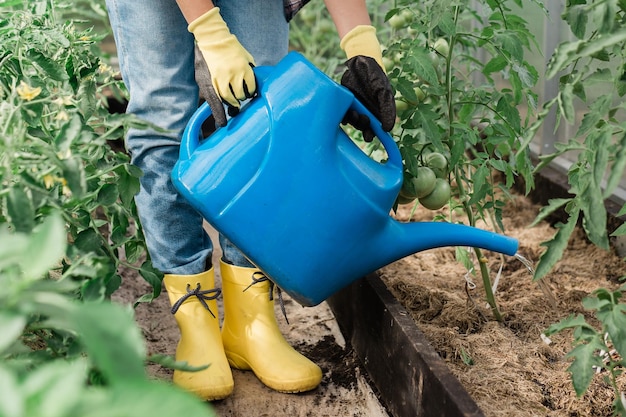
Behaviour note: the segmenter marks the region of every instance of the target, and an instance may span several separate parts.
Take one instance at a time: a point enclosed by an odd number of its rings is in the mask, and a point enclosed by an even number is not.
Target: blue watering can
[[[372,114],[344,87],[336,83],[296,52],[291,52],[275,66],[256,68],[258,96],[243,107],[240,113],[201,142],[201,125],[212,114],[206,102],[199,108],[189,122],[182,138],[180,157],[172,173],[173,184],[214,228],[223,234],[277,285],[303,306],[314,306],[354,281],[386,265],[416,252],[443,246],[473,246],[514,256],[519,245],[516,239],[464,225],[441,222],[400,223],[389,215],[403,181],[403,164],[397,145]],[[340,125],[344,116],[350,108],[370,117],[372,129],[385,148],[388,158],[383,164],[372,160],[345,134]]]

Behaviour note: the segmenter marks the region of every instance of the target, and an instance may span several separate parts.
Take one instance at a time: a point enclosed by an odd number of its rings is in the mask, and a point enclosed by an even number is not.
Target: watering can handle
[[[208,103],[204,102],[191,117],[183,133],[180,150],[180,160],[188,160],[199,145],[200,139],[200,131],[203,123],[212,114],[211,109]],[[378,120],[355,96],[349,108],[365,115],[370,119],[370,125],[374,133],[382,143],[387,153],[388,157],[387,163],[395,167],[402,167],[402,158],[398,148],[395,142],[389,133],[383,130],[381,124]],[[254,67],[254,71],[257,81],[257,91],[261,90],[263,83],[269,76],[273,67],[267,66]]]
[[[208,119],[211,116],[212,112],[208,102],[204,102],[194,113],[188,122],[182,136],[179,159],[184,160],[188,160],[199,145],[201,128],[204,121]],[[256,77],[257,85],[257,92],[261,90],[263,83],[269,76],[273,67],[267,66],[261,66],[253,68]]]
[[[387,164],[391,164],[395,167],[403,168],[402,157],[396,143],[388,132],[384,131],[381,124],[375,116],[355,97],[350,107],[351,110],[355,110],[360,114],[366,115],[370,121],[370,126],[376,136],[383,145],[388,157]]]

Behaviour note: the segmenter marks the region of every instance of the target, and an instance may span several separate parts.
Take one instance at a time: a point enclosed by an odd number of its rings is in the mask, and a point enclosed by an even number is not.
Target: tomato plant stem
[[[484,257],[480,248],[473,248],[478,261],[486,298],[489,305],[496,320],[500,322],[502,321],[502,316],[497,305],[493,291],[488,269],[486,263],[482,261]],[[459,198],[462,203],[465,212],[468,218],[468,222],[470,226],[475,227],[475,218],[471,207],[468,203],[468,198],[462,181],[457,181],[457,184],[459,192]],[[454,170],[454,174],[456,178],[461,178],[459,171],[459,166],[457,165]]]

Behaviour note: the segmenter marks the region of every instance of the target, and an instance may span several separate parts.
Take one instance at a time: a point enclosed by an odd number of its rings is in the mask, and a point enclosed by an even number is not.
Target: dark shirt
[[[283,0],[284,4],[284,8],[286,20],[289,22],[295,15],[304,5],[311,0]]]

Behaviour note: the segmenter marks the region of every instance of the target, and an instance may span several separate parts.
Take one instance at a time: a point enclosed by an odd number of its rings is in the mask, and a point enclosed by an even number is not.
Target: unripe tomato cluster
[[[451,197],[451,188],[447,179],[448,175],[448,163],[446,158],[443,154],[436,152],[432,152],[425,155],[423,159],[425,165],[418,167],[416,176],[406,177],[398,196],[397,201],[398,204],[409,204],[417,199],[421,205],[430,210],[437,210],[447,204]]]
[[[428,83],[416,78],[413,89],[414,97],[403,96],[400,92],[396,92],[395,102],[397,111],[402,112],[423,102],[429,102],[428,91]],[[430,52],[428,57],[435,71],[440,82],[444,82],[444,76],[443,71],[445,59],[449,53],[449,44],[445,38],[437,38],[435,42],[430,44]],[[387,55],[383,59],[383,63],[388,74],[396,67],[402,67],[402,62],[404,58],[402,51]],[[393,18],[396,26],[398,21],[404,22],[402,12],[392,16],[389,21],[391,23]]]

